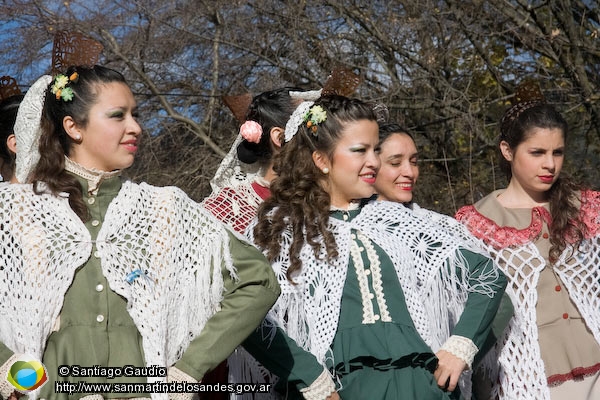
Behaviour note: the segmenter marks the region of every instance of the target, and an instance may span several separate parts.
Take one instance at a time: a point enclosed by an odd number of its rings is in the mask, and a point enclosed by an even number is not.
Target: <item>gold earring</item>
[[[322,171],[323,173],[324,174],[328,174],[329,172],[329,168],[325,167],[325,169],[324,167]]]

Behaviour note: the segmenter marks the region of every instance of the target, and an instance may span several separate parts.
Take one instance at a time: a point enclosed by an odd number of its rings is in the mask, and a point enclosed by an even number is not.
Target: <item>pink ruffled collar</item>
[[[534,241],[541,233],[544,222],[550,226],[552,219],[550,212],[543,207],[534,207],[531,211],[531,223],[526,228],[520,229],[508,226],[500,226],[494,221],[478,212],[474,205],[462,207],[457,213],[455,218],[467,225],[473,235],[496,248],[503,248],[511,246],[519,246]]]
[[[531,209],[531,223],[527,227],[520,229],[508,226],[500,226],[492,220],[478,212],[474,205],[469,205],[461,208],[454,217],[466,225],[473,235],[496,248],[504,248],[512,246],[519,246],[534,241],[540,234],[542,230],[544,222],[551,227],[552,219],[550,212],[545,207],[535,207]],[[600,207],[600,192],[588,190],[581,191],[581,203],[580,218],[587,228],[586,235],[587,238],[595,236],[600,232],[600,219],[599,215]]]

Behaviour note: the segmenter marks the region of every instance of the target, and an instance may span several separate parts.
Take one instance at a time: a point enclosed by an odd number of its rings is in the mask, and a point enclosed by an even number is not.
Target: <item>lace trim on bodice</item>
[[[100,185],[103,181],[113,177],[121,175],[121,170],[117,170],[109,172],[87,168],[79,164],[65,156],[65,170],[74,174],[86,180],[88,184],[88,194],[92,195],[96,195]]]

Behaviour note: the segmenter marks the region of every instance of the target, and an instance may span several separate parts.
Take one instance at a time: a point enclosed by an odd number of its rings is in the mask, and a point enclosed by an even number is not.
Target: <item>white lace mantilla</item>
[[[223,264],[236,279],[229,251],[229,237],[224,227],[178,188],[159,188],[148,185],[125,182],[116,198],[109,205],[104,222],[96,240],[103,273],[114,291],[127,299],[129,312],[143,339],[146,365],[171,366],[180,358],[192,339],[198,335],[211,315],[218,311],[223,291],[221,268]],[[71,283],[76,269],[84,264],[91,255],[92,242],[85,226],[70,208],[67,199],[46,194],[34,195],[31,185],[16,184],[0,186],[0,241],[3,251],[0,261],[0,340],[15,353],[25,353],[41,359],[46,341],[60,312],[64,295]],[[141,268],[150,279],[138,279],[129,284],[125,279],[128,273]],[[153,399],[166,399],[168,394],[152,394]],[[165,378],[148,378],[149,382],[159,381]],[[30,398],[36,399],[38,393],[31,393]]]
[[[499,380],[499,385],[494,385],[494,394],[498,394],[502,400],[550,400],[550,394],[539,344],[536,313],[537,296],[537,287],[541,271],[547,267],[547,262],[534,243],[530,242],[519,246],[508,246],[495,240],[489,225],[481,224],[482,215],[473,211],[464,214],[464,223],[472,228],[475,235],[482,238],[488,243],[487,248],[509,280],[506,292],[510,297],[514,307],[514,314],[502,339],[498,341],[495,352],[490,352],[489,357],[498,359],[499,368],[486,357],[487,373],[493,376],[493,381]],[[576,252],[570,245],[564,250],[554,269],[596,340],[600,344],[600,237],[600,218],[598,214],[600,203],[598,199],[588,198],[587,211],[581,213],[592,235],[586,238]]]
[[[218,168],[210,182],[213,194],[224,188],[233,187],[250,182],[257,176],[263,175],[261,168],[260,163],[248,164],[242,163],[237,156],[237,147],[244,139],[239,133],[226,155],[221,162]]]
[[[287,268],[290,264],[288,253],[292,240],[291,231],[287,230],[282,234],[280,255],[272,264],[281,287],[281,295],[268,315],[292,338],[302,347],[315,355],[319,361],[325,365],[327,359],[332,357],[330,349],[338,324],[341,300],[350,255],[351,231],[356,230],[382,248],[393,262],[406,299],[408,309],[419,333],[435,353],[449,337],[452,329],[462,313],[469,292],[477,292],[493,297],[500,288],[496,282],[500,273],[490,261],[488,270],[479,272],[480,279],[474,284],[468,266],[457,250],[464,249],[484,255],[480,241],[474,238],[465,227],[449,217],[416,207],[414,212],[399,203],[385,202],[372,202],[364,207],[358,217],[348,222],[330,218],[330,230],[334,233],[339,256],[331,263],[327,263],[324,248],[316,258],[312,248],[305,244],[300,254],[303,264],[302,270],[293,277],[297,285],[292,285],[286,278]],[[251,238],[252,230],[250,226],[247,232]]]
[[[39,138],[41,135],[40,123],[45,96],[46,91],[53,78],[49,75],[43,75],[31,86],[25,95],[19,107],[14,126],[14,131],[16,139],[16,145],[18,149],[15,165],[15,176],[19,182],[25,183],[40,157],[39,150]]]

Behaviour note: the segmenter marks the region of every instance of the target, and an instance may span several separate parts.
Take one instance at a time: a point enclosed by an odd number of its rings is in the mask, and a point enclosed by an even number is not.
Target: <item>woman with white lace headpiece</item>
[[[229,153],[224,159],[211,182],[214,189],[213,193],[202,201],[202,205],[233,231],[242,234],[255,217],[259,206],[270,194],[269,185],[275,176],[272,168],[274,155],[279,151],[283,142],[286,123],[298,105],[304,101],[314,100],[320,96],[321,90],[306,91],[293,87],[285,87],[260,93],[253,98],[245,114],[245,120],[240,128],[240,132]],[[228,359],[226,365],[221,365],[206,378],[221,383],[241,383],[248,382],[273,384],[270,393],[256,393],[232,394],[231,398],[252,399],[265,399],[280,398],[274,384],[281,378],[281,383],[296,380],[308,386],[319,376],[313,375],[311,366],[319,365],[313,355],[303,351],[292,341],[279,334],[272,338],[271,353],[261,355],[260,363],[246,351],[244,347],[254,348],[253,343],[262,339],[261,332],[256,330]],[[278,370],[280,377],[273,376],[267,368],[275,364],[279,365],[279,353],[297,351],[301,359],[285,371]],[[220,393],[209,393],[204,396],[208,399],[223,397]],[[236,115],[237,110],[230,99],[227,103]]]
[[[284,87],[260,93],[253,98],[247,110],[237,138],[212,179],[213,193],[202,201],[203,205],[216,217],[236,232],[243,234],[245,229],[255,216],[259,204],[270,195],[269,185],[275,176],[272,167],[274,154],[278,152],[283,141],[285,125],[298,104],[305,100],[316,99],[321,91],[303,91],[294,87]]]
[[[505,112],[500,122],[499,146],[502,166],[509,179],[508,188],[495,190],[475,204],[461,208],[455,217],[485,242],[489,251],[510,280],[506,292],[510,295],[515,308],[515,316],[496,348],[496,356],[486,365],[493,387],[493,396],[511,400],[600,399],[600,193],[582,188],[562,172],[568,128],[564,118],[553,106],[545,102],[539,86],[527,82],[518,87],[516,96],[517,102]]]
[[[398,203],[374,201],[374,183],[379,169],[378,124],[373,108],[362,101],[339,96],[325,96],[298,109],[289,120],[283,148],[275,159],[274,170],[277,176],[271,185],[272,196],[261,205],[256,226],[246,231],[272,262],[283,292],[268,317],[304,349],[312,353],[325,369],[318,388],[298,388],[306,398],[323,399],[336,389],[342,399],[455,399],[461,397],[457,385],[461,372],[468,368],[489,330],[506,282],[491,260],[481,253],[479,243],[458,223],[451,232],[440,229],[438,224],[420,216]],[[293,354],[279,356],[286,362],[293,363]],[[269,342],[265,340],[262,351],[269,352]]]
[[[248,108],[241,106],[244,96],[224,97],[225,102],[237,118],[242,114],[244,118],[238,137],[217,170],[211,182],[214,192],[201,203],[234,231],[242,233],[253,220],[260,204],[270,196],[269,183],[274,179],[273,160],[284,142],[286,129],[296,129],[301,111],[325,93],[351,94],[360,83],[360,77],[350,70],[336,67],[328,77],[322,89],[306,91],[293,87],[286,87],[261,93],[253,98]],[[294,341],[277,329],[271,330],[273,324],[267,320],[262,324],[264,328],[252,333],[244,343],[228,359],[229,381],[235,383],[252,382],[278,384],[272,386],[270,393],[256,393],[234,394],[231,398],[254,399],[276,399],[281,397],[280,392],[286,390],[286,385],[294,385],[310,391],[311,387],[319,386],[319,377],[323,371],[318,362],[312,354],[301,349]],[[254,351],[262,346],[264,330],[269,330],[269,340],[270,352]],[[282,363],[279,354],[295,353],[294,364]],[[216,380],[224,378],[218,376],[225,368],[221,366],[209,377]],[[274,375],[267,369],[276,369],[278,376]],[[248,351],[257,356],[258,362]],[[288,120],[294,115],[293,122]]]
[[[4,375],[25,354],[46,365],[47,383],[28,393],[30,398],[62,399],[143,398],[191,398],[204,374],[223,360],[258,325],[279,294],[278,284],[265,258],[254,247],[239,240],[201,206],[175,187],[162,188],[121,180],[121,171],[133,164],[141,133],[135,99],[123,75],[109,68],[75,66],[53,77],[44,75],[28,91],[20,107],[15,126],[18,143],[17,176],[22,183],[0,187],[0,241],[4,255],[0,261],[0,374]],[[0,392],[5,399],[17,387],[3,379]],[[110,384],[101,391],[81,387],[80,382]],[[185,393],[168,393],[167,383],[179,382]],[[133,366],[138,373],[112,373],[126,366]],[[21,392],[34,386],[22,386]]]

